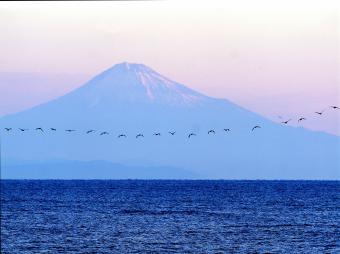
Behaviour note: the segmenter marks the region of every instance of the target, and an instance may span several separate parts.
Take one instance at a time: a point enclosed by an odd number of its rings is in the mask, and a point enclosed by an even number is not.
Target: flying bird
[[[289,120],[290,121],[292,120],[291,119],[281,122],[283,124],[288,124]]]
[[[51,131],[56,131],[56,128],[50,128]]]
[[[89,130],[85,133],[88,134],[96,131],[94,130]]]
[[[173,132],[169,131],[168,133],[172,135],[173,135],[177,132],[173,131]]]
[[[155,133],[152,135],[157,136],[161,136],[161,133]]]
[[[64,131],[69,132],[73,132],[77,130],[72,129],[68,129]]]
[[[108,135],[109,133],[105,131],[103,132],[101,132],[100,135]]]
[[[302,117],[298,119],[298,123],[299,122],[307,119],[304,117]]]
[[[44,132],[42,128],[40,127],[38,128],[34,129],[36,130],[40,130],[38,131]]]
[[[229,132],[231,130],[228,128],[222,129],[226,132]]]
[[[261,127],[257,125],[258,126],[254,126],[252,129],[252,131],[253,131],[258,128],[262,128]]]
[[[125,137],[126,139],[126,135],[125,134],[121,134],[117,136],[119,137],[117,138]]]
[[[11,128],[3,128],[7,131],[11,131],[13,129]]]
[[[19,128],[19,130],[23,132],[29,130],[27,129]]]
[[[136,138],[143,137],[145,136],[142,134],[138,134],[136,137]]]
[[[210,130],[209,129],[208,134],[212,133],[215,134],[215,131],[214,130]]]
[[[191,133],[188,135],[188,139],[189,138],[192,136],[196,136],[196,134],[195,133]]]
[[[330,106],[331,108],[336,109],[340,109],[339,107],[335,106]]]
[[[315,113],[319,115],[322,115],[323,114],[325,110],[324,110],[320,112],[316,111]]]

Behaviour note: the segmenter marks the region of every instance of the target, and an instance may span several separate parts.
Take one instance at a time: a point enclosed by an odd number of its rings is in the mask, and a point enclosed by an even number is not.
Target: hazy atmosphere
[[[242,253],[339,253],[340,203],[340,30],[340,1],[309,0],[169,1],[64,1],[0,2],[0,149],[1,219],[0,253],[41,253]]]
[[[146,2],[84,2],[80,5],[75,2],[20,2],[9,2],[0,4],[0,29],[1,33],[0,48],[0,116],[20,111],[50,100],[66,93],[83,84],[95,75],[119,62],[143,63],[166,76],[210,96],[228,99],[246,108],[278,122],[286,118],[296,118],[302,114],[310,120],[303,125],[311,129],[340,135],[339,112],[327,112],[322,119],[314,117],[314,112],[339,104],[339,12],[337,1],[285,1],[278,4],[272,1],[240,2],[225,1],[212,4],[175,1],[148,1]]]

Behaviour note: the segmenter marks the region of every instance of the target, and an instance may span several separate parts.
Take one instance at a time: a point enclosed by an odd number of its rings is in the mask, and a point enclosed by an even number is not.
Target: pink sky
[[[289,118],[304,115],[310,118],[306,126],[311,129],[325,131],[340,135],[339,112],[331,111],[322,118],[315,117],[313,112],[334,105],[340,106],[339,91],[339,5],[334,1],[271,1],[242,1],[237,3],[229,1],[219,2],[203,2],[199,4],[191,2],[164,1],[152,2],[66,2],[0,3],[0,116],[27,108],[63,94],[79,86],[88,79],[114,64],[125,61],[143,63],[162,74],[210,96],[227,98],[238,104],[279,122],[278,115]]]

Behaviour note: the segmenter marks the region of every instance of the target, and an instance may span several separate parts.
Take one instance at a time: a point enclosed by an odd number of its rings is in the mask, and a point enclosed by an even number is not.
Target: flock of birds
[[[100,136],[105,135],[109,135],[110,133],[106,131],[101,131],[103,132],[99,132],[99,134]],[[122,133],[117,136],[117,138],[127,138],[127,135]],[[96,132],[96,130],[91,129],[89,130],[88,130],[84,133],[88,134]],[[36,128],[33,130],[44,132],[44,129],[40,127]],[[75,132],[78,130],[72,129],[66,129],[65,132]],[[208,131],[208,134],[214,134],[216,133],[214,129],[212,129]],[[135,136],[137,138],[145,137],[144,136],[144,134],[140,133]],[[19,128],[17,129],[21,131],[22,132],[29,131],[29,129]],[[196,136],[196,134],[194,133],[190,133],[187,138],[191,138],[192,136]],[[13,130],[13,128],[4,128],[4,130],[8,132]],[[175,135],[176,131],[169,131],[168,134],[173,135],[171,136]],[[159,132],[157,132],[152,134],[155,136],[161,136],[161,133]],[[49,128],[50,131],[57,131],[57,129],[55,128]],[[256,129],[257,128],[262,128],[259,126],[254,126],[252,130]],[[227,132],[231,130],[229,129],[222,129]]]
[[[105,135],[109,135],[110,133],[106,131],[103,131],[99,132],[100,137],[101,136]],[[67,129],[63,131],[70,133],[72,132],[76,132],[78,130],[72,129]],[[96,132],[96,130],[92,129],[85,131],[86,134],[88,134]],[[316,111],[315,114],[321,115],[327,110],[325,109],[321,111]],[[307,118],[305,117],[301,117],[296,120],[299,122],[307,120]],[[119,138],[127,138],[127,135],[122,133],[117,136]],[[281,122],[281,123],[287,125],[293,119],[289,119],[287,120]],[[253,131],[260,128],[262,126],[256,125],[250,130]],[[215,130],[213,129],[212,129],[208,131],[208,135],[212,134],[216,134]],[[37,131],[44,132],[44,130],[42,127],[38,127],[34,129]],[[145,136],[141,133],[140,133],[135,136],[135,138],[141,138]],[[196,134],[192,132],[186,137],[190,138],[197,135]],[[29,129],[23,128],[17,128],[22,132],[29,131]],[[339,110],[340,108],[336,106],[330,106],[330,108],[337,110]],[[169,131],[168,134],[173,135],[171,136],[175,135],[176,131]],[[13,130],[13,128],[7,128],[9,127],[3,129],[8,132]],[[157,132],[152,135],[156,136],[161,136],[161,132]],[[228,132],[231,130],[228,128],[224,128],[223,130],[224,132]],[[57,131],[57,129],[55,128],[49,128],[50,131]],[[279,118],[283,118],[281,117],[279,116]]]
[[[320,115],[320,116],[324,114],[323,113],[327,110],[325,109],[321,111],[316,111],[313,113]],[[300,117],[299,119],[298,117],[298,123],[302,121],[306,120],[308,119],[304,117]],[[292,121],[292,119],[288,119],[288,120],[280,122],[283,124],[288,124],[288,122]],[[329,107],[336,110],[340,109],[339,107],[335,106],[331,106]],[[279,116],[277,117],[281,118],[283,117]]]

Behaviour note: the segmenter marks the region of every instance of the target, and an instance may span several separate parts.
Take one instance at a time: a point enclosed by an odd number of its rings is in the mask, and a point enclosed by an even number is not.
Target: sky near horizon
[[[144,63],[163,75],[210,96],[229,99],[240,105],[276,121],[282,121],[277,117],[294,118],[303,115],[311,120],[305,123],[308,128],[340,135],[340,113],[329,110],[321,120],[313,112],[334,105],[340,106],[339,26],[340,22],[338,1],[255,1],[208,1],[202,2],[174,1],[116,2],[0,2],[0,116],[16,112],[36,105],[66,93],[79,86],[95,75],[117,63],[122,62]]]

